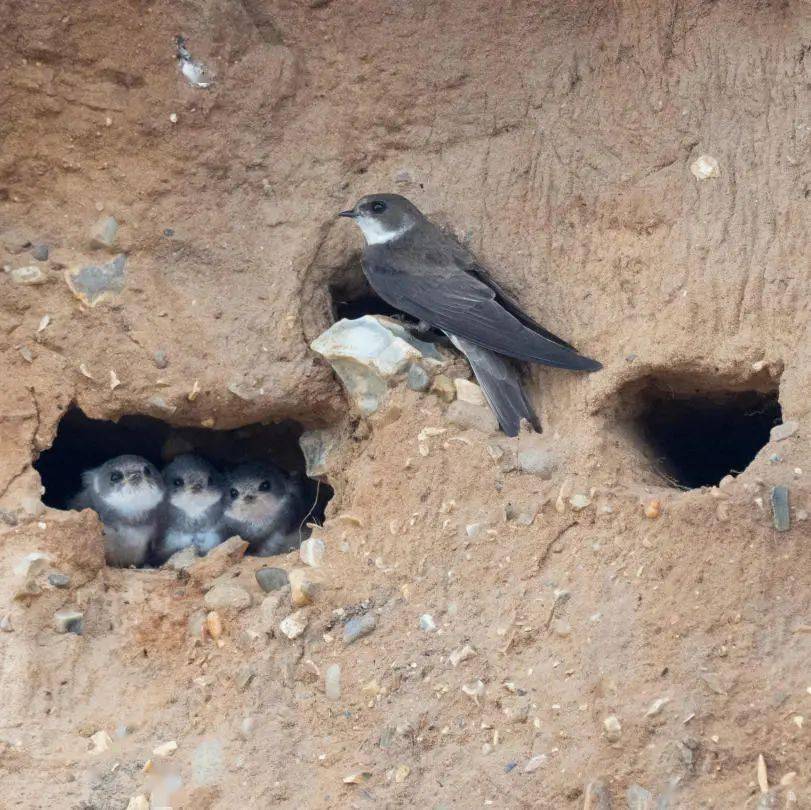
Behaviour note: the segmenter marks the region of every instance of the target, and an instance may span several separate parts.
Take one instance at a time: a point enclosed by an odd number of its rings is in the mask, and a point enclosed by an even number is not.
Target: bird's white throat
[[[190,517],[198,517],[210,507],[219,502],[221,498],[221,493],[213,490],[208,490],[198,493],[183,490],[173,493],[170,497],[171,503]]]
[[[163,493],[154,485],[142,485],[135,487],[125,485],[118,489],[107,493],[103,498],[106,503],[122,516],[133,517],[148,512],[156,507],[163,500]]]
[[[368,245],[380,244],[390,242],[398,238],[407,232],[414,225],[413,221],[407,220],[399,229],[388,229],[380,222],[376,219],[368,217],[360,216],[355,219],[362,232]]]

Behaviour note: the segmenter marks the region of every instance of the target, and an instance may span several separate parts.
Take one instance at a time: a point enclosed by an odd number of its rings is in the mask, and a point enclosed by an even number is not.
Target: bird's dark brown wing
[[[475,275],[460,269],[451,250],[435,245],[426,250],[406,244],[398,246],[396,251],[387,245],[367,247],[362,264],[371,285],[380,296],[391,305],[446,332],[508,357],[573,370],[595,371],[602,367],[598,362],[583,356],[557,339],[535,331],[500,301],[495,290]]]

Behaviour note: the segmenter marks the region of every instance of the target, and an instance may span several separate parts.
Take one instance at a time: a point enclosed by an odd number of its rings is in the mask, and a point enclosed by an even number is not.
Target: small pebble
[[[647,518],[651,519],[655,519],[659,517],[661,513],[662,506],[659,500],[654,499],[646,503],[644,507],[644,513]]]
[[[255,576],[260,588],[267,593],[280,589],[288,585],[288,577],[287,572],[283,569],[275,567],[265,567],[257,570]]]
[[[409,367],[406,379],[407,387],[411,390],[419,392],[426,392],[430,386],[431,380],[427,372],[419,364],[412,363]]]
[[[626,792],[626,797],[628,810],[653,810],[654,806],[653,794],[649,791],[637,784],[633,784]]]
[[[435,632],[437,629],[437,627],[432,616],[426,613],[420,616],[419,623],[420,629],[426,632]]]
[[[291,587],[291,602],[294,607],[303,607],[312,604],[318,592],[320,584],[316,578],[315,580],[316,573],[308,568],[295,568],[288,572],[289,583]]]
[[[118,222],[113,216],[103,217],[97,221],[91,230],[90,237],[90,244],[92,248],[114,250],[118,229]]]
[[[461,648],[457,649],[450,653],[449,660],[453,667],[457,667],[462,662],[470,659],[476,656],[477,654],[475,649],[469,645],[466,645]]]
[[[482,390],[479,385],[468,380],[457,378],[453,380],[456,391],[456,399],[460,401],[483,407],[487,407],[487,402]]]
[[[0,618],[0,631],[9,633],[13,631],[13,627],[10,615],[6,614]]]
[[[289,639],[293,640],[301,636],[307,628],[308,624],[308,616],[306,610],[297,610],[280,622],[279,627],[280,631]]]
[[[55,588],[64,589],[69,587],[71,581],[69,576],[58,572],[49,573],[47,580],[50,585]]]
[[[341,695],[341,668],[339,664],[335,663],[328,666],[325,672],[325,694],[329,700],[336,701],[340,699]]]
[[[511,761],[506,764],[504,768],[504,772],[507,773],[511,772],[511,771],[517,767],[518,763],[515,761]]]
[[[206,594],[204,598],[205,606],[210,610],[230,610],[241,611],[251,606],[252,601],[250,593],[241,586],[233,584],[220,582],[213,586]]]
[[[450,423],[464,430],[477,430],[489,434],[496,433],[498,429],[498,421],[492,410],[487,406],[480,406],[461,399],[450,403],[445,415]]]
[[[25,285],[39,285],[47,282],[47,277],[40,268],[35,265],[13,268],[10,273],[12,279],[15,283]]]
[[[164,236],[169,237],[173,237],[175,232],[172,228],[165,228],[163,232]]]
[[[574,511],[578,512],[588,507],[591,504],[591,500],[586,494],[578,493],[571,496],[569,500],[570,505]]]
[[[241,721],[240,728],[240,733],[243,738],[246,739],[252,734],[255,729],[257,723],[256,718],[252,716],[248,716]]]
[[[652,702],[645,714],[646,717],[654,717],[661,713],[662,709],[670,702],[670,697],[663,697],[657,699]]]
[[[93,753],[101,753],[109,749],[113,742],[109,734],[105,730],[101,730],[91,735],[90,739],[93,745]]]
[[[30,252],[33,258],[38,261],[46,261],[49,256],[49,249],[47,245],[42,243],[38,243],[33,245]]]
[[[720,173],[719,161],[714,157],[706,154],[698,157],[690,166],[691,173],[699,180],[704,180],[719,177]]]
[[[178,745],[176,741],[172,740],[173,741],[168,741],[160,745],[153,749],[153,756],[160,757],[166,757],[170,756],[178,749]]]
[[[323,562],[326,551],[324,539],[311,537],[301,543],[299,550],[299,555],[302,562],[311,567],[320,567]]]
[[[168,356],[166,351],[162,350],[156,350],[153,355],[153,361],[155,366],[159,369],[165,369],[169,364]]]
[[[775,442],[784,440],[794,435],[799,428],[799,423],[793,420],[789,420],[772,428],[770,434],[770,440]]]
[[[620,721],[615,715],[610,715],[604,719],[603,723],[606,739],[610,742],[615,742],[620,739],[622,728]]]
[[[131,797],[125,810],[150,810],[150,802],[146,795],[136,795],[138,796]]]
[[[784,486],[775,486],[771,492],[771,503],[773,514],[773,524],[775,529],[780,532],[788,531],[790,527],[789,492],[788,488]]]
[[[343,642],[348,645],[361,638],[373,632],[376,626],[376,619],[374,614],[367,613],[360,616],[351,618],[344,626],[343,635]]]
[[[173,112],[174,113],[170,113],[169,118],[170,122],[174,124],[175,122],[176,124],[178,120],[178,116],[177,114]]]
[[[216,611],[211,611],[206,615],[205,624],[207,630],[212,639],[217,640],[222,636],[223,631],[223,627],[221,619],[219,615]]]
[[[523,773],[532,773],[543,765],[548,761],[548,757],[544,754],[541,754],[534,756],[526,762],[523,768]]]
[[[440,374],[435,377],[432,382],[430,388],[431,393],[436,394],[439,398],[448,403],[452,402],[456,395],[456,389],[452,380],[444,375]]]
[[[78,635],[83,635],[83,613],[77,610],[71,609],[63,609],[55,612],[54,617],[54,627],[57,633],[72,633]]]

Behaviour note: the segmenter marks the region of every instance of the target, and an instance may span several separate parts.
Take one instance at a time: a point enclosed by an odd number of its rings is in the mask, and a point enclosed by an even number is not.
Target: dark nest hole
[[[360,318],[365,315],[383,315],[396,318],[402,321],[416,322],[386,302],[376,294],[366,279],[358,260],[353,260],[334,276],[329,288],[332,305],[333,320]]]
[[[685,489],[716,485],[727,475],[736,476],[746,468],[769,440],[771,428],[781,423],[782,417],[777,391],[772,380],[766,388],[752,380],[749,386],[725,388],[719,384],[715,387],[707,380],[696,382],[697,374],[675,377],[649,377],[632,385],[634,391],[623,395],[627,409],[632,413],[629,427],[659,474],[675,486]]]
[[[246,461],[269,461],[289,472],[305,473],[305,460],[298,441],[303,429],[297,422],[289,420],[274,424],[255,424],[231,430],[175,427],[152,417],[133,415],[124,416],[116,422],[89,418],[78,408],[72,406],[61,419],[53,445],[42,453],[33,466],[39,472],[44,489],[43,502],[48,506],[59,509],[67,509],[69,500],[81,488],[81,473],[121,454],[135,454],[145,457],[160,469],[178,454],[192,452],[204,457],[221,470]],[[314,506],[306,522],[322,523],[327,502],[334,494],[330,486],[306,478],[308,502]]]

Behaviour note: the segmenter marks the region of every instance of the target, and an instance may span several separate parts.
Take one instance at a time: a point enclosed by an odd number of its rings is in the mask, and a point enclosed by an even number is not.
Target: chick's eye
[[[110,473],[110,480],[113,484],[119,482],[123,480],[123,473],[117,470]]]
[[[143,470],[144,475],[147,477],[151,477],[152,473],[151,474],[151,469],[147,466],[145,466]]]
[[[184,482],[183,478],[175,478],[172,482],[174,486],[179,488],[183,486]]]
[[[381,213],[385,211],[387,207],[385,201],[377,200],[372,203],[371,208],[373,212],[377,213]]]
[[[230,495],[232,499],[236,499],[238,497],[239,493],[237,489],[231,487],[230,491]]]
[[[259,486],[259,490],[265,492],[270,490],[271,486],[269,481],[267,480],[266,480],[261,482]]]

